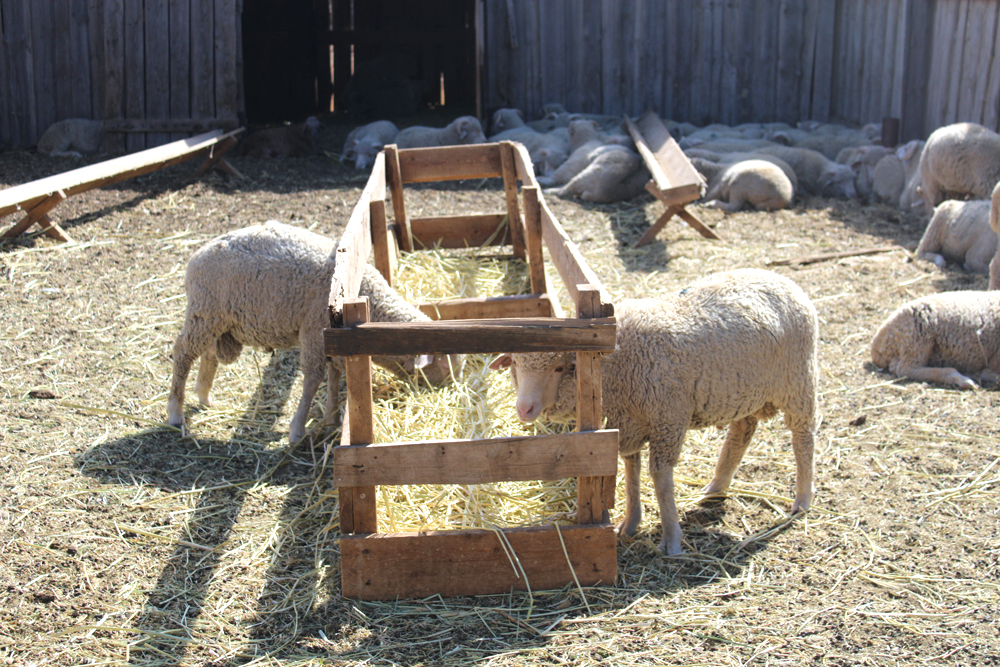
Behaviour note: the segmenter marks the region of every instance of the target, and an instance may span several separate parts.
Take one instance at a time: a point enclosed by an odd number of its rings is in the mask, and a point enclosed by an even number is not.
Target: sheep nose
[[[534,403],[520,404],[520,403],[516,406],[519,417],[522,421],[529,422],[533,421],[539,416],[539,411]]]

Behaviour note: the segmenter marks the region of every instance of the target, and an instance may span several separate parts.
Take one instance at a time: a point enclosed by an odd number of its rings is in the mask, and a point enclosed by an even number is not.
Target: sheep
[[[797,470],[793,514],[807,510],[813,497],[813,448],[816,426],[818,316],[810,299],[792,280],[763,269],[739,269],[706,276],[677,293],[659,298],[625,300],[616,304],[617,338],[615,350],[601,359],[602,400],[607,429],[619,429],[620,455],[625,465],[626,509],[618,534],[633,536],[642,518],[639,494],[640,454],[644,442],[649,440],[649,462],[664,532],[659,548],[669,556],[681,553],[681,534],[674,497],[673,474],[688,429],[730,425],[712,480],[702,491],[707,495],[725,493],[759,422],[783,411],[786,425],[791,432]],[[577,403],[574,359],[571,353],[502,354],[490,364],[490,369],[510,368],[519,419],[530,422],[541,416],[552,419],[571,417]]]
[[[923,197],[929,211],[942,202],[948,192],[987,200],[1000,178],[1000,135],[981,125],[973,123],[956,123],[936,129],[927,139],[920,160],[921,185],[923,192]]]
[[[922,153],[926,142],[922,140],[912,140],[896,149],[896,154],[903,164],[904,168],[904,187],[898,203],[901,210],[908,211],[922,211],[926,206],[921,194],[922,188],[922,178],[920,170],[920,165]]]
[[[780,167],[766,160],[748,159],[725,165],[718,165],[719,169],[708,181],[709,185],[705,196],[706,204],[730,212],[740,211],[748,203],[759,211],[770,211],[784,209],[790,205],[794,195],[793,185]]]
[[[916,258],[933,262],[940,268],[944,268],[949,261],[961,263],[966,272],[988,273],[991,260],[995,256],[998,244],[998,236],[991,226],[990,200],[976,200],[965,202],[950,200],[943,202],[936,208],[916,250]]]
[[[879,159],[872,173],[872,199],[879,203],[898,205],[906,182],[906,177],[904,164],[894,151]]]
[[[239,148],[239,153],[245,156],[259,158],[292,157],[304,157],[320,153],[318,142],[318,135],[323,127],[319,120],[315,116],[310,116],[302,123],[287,125],[259,130],[246,137]]]
[[[443,128],[434,128],[423,126],[412,126],[401,130],[396,137],[395,142],[399,149],[412,148],[448,146],[486,143],[486,138],[479,120],[472,116],[460,116]]]
[[[746,160],[765,160],[779,167],[792,185],[794,193],[799,191],[798,180],[795,172],[787,162],[773,155],[749,152],[719,153],[697,149],[690,149],[684,152],[691,158],[701,158],[707,161],[723,165],[727,165]],[[712,169],[712,174],[717,170]]]
[[[98,152],[104,139],[104,125],[103,121],[78,118],[71,118],[58,121],[50,126],[43,134],[37,143],[37,150],[40,154],[48,156],[63,156],[82,157],[82,154],[92,154]]]
[[[387,120],[381,120],[357,127],[347,136],[341,156],[341,161],[354,159],[356,169],[366,170],[373,164],[376,156],[386,144],[391,144],[399,132],[398,126]]]
[[[525,126],[525,122],[523,114],[519,109],[509,108],[501,108],[494,112],[490,125],[490,130],[492,134],[497,134],[505,130]]]
[[[971,377],[978,377],[980,382],[997,382],[1000,377],[1000,293],[992,291],[964,290],[927,295],[907,302],[892,312],[875,334],[870,347],[871,360],[875,366],[897,376],[923,382],[936,382],[970,390],[979,386]]]
[[[614,150],[629,151],[626,147],[615,144],[603,144],[598,140],[594,140],[580,146],[557,168],[549,174],[537,178],[539,184],[552,188],[565,185],[589,166],[596,158],[605,153]]]
[[[842,149],[836,156],[836,162],[851,167],[855,174],[855,189],[860,196],[866,199],[870,199],[873,193],[874,170],[880,160],[891,153],[890,149],[880,146],[868,144],[868,145],[849,146]]]
[[[1000,182],[995,187],[991,197],[990,220],[990,225],[992,229],[996,234],[1000,235]],[[998,249],[990,263],[989,272],[990,277],[989,290],[995,290],[1000,289],[1000,255],[1000,249]]]
[[[844,129],[839,131],[823,132],[819,131],[804,139],[795,143],[797,147],[815,150],[831,160],[836,160],[837,156],[843,149],[869,145],[873,145],[872,140],[864,133],[859,130]]]
[[[195,387],[201,405],[210,406],[209,394],[219,362],[229,364],[238,358],[244,344],[271,350],[299,347],[304,380],[301,400],[291,421],[289,440],[293,445],[303,438],[310,405],[326,369],[329,387],[324,422],[339,424],[340,416],[337,407],[343,360],[327,360],[324,354],[323,330],[328,324],[328,298],[335,265],[336,241],[303,229],[273,221],[222,234],[194,253],[187,266],[185,286],[188,301],[185,322],[173,346],[173,375],[167,410],[169,424],[180,427],[184,424],[183,406],[186,380],[194,360],[202,358]],[[427,321],[428,317],[402,299],[369,264],[363,275],[361,294],[368,297],[372,321]],[[379,357],[372,360],[403,376],[420,366],[430,383],[440,384],[462,372],[463,355],[432,359],[405,357]]]
[[[547,189],[544,193],[562,197],[575,196],[582,200],[597,203],[607,203],[632,199],[645,190],[645,184],[650,180],[650,174],[643,164],[641,157],[635,152],[619,146],[605,146],[594,150],[598,153],[582,171],[561,187]]]
[[[777,145],[758,148],[753,152],[773,155],[780,158],[789,164],[795,172],[802,189],[811,194],[825,196],[854,198],[856,194],[854,183],[854,171],[848,166],[839,164],[810,149]]]
[[[538,132],[526,126],[505,130],[490,137],[489,141],[493,142],[506,141],[513,141],[521,143],[528,151],[532,162],[538,174],[545,174],[554,170],[566,160],[569,154],[569,137],[556,134]]]

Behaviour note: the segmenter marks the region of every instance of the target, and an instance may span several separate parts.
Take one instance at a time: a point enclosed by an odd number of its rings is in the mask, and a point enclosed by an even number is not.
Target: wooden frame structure
[[[200,175],[217,164],[229,173],[242,177],[240,173],[223,159],[223,155],[234,145],[243,128],[226,133],[220,129],[90,165],[2,190],[0,194],[0,217],[23,210],[26,214],[16,223],[0,235],[8,238],[17,236],[36,223],[51,237],[64,242],[71,240],[64,230],[49,218],[47,213],[70,196],[139,176],[206,154],[207,158],[196,170],[195,175]]]
[[[704,180],[688,159],[655,112],[649,110],[636,122],[625,116],[625,124],[652,177],[645,188],[663,203],[666,208],[664,212],[635,245],[639,247],[650,243],[674,215],[680,217],[703,236],[710,239],[722,240],[717,234],[686,209],[687,204],[700,199],[704,194],[706,185]]]
[[[370,179],[339,243],[330,299],[331,327],[325,330],[325,353],[345,357],[348,397],[341,445],[333,450],[333,473],[340,504],[342,594],[347,598],[380,599],[491,594],[613,582],[617,576],[616,535],[607,515],[614,502],[619,432],[601,429],[600,354],[614,350],[616,326],[612,301],[543,201],[527,151],[520,144],[505,142],[479,145],[399,150],[392,144],[377,156]],[[509,438],[373,444],[371,358],[372,354],[494,353],[548,351],[577,351],[578,433]],[[467,484],[553,479],[578,477],[577,525],[377,534],[376,486],[431,483]],[[401,324],[368,322],[367,300],[357,298],[363,267],[372,253],[375,265],[391,283],[397,242],[403,253],[425,247],[464,248],[481,244],[508,245],[529,264],[532,295],[446,300],[423,306],[435,321]],[[501,213],[410,219],[405,209],[403,185],[409,183],[488,177],[504,178],[506,211]],[[545,279],[543,243],[578,311],[576,318],[565,318]],[[386,222],[386,191],[390,191],[395,223]]]

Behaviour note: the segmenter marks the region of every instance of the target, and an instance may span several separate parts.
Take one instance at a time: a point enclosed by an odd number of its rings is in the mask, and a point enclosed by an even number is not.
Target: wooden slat
[[[185,119],[191,117],[191,80],[192,74],[190,65],[191,57],[191,13],[190,2],[169,3],[169,60],[171,64],[169,80],[170,118]],[[170,141],[182,139],[182,130],[171,130]],[[231,129],[238,126],[238,122],[230,127],[225,129]]]
[[[514,255],[522,259],[526,258],[526,251],[524,239],[524,227],[519,205],[517,181],[517,169],[514,156],[515,150],[512,142],[506,141],[501,143],[500,151],[509,226],[511,242],[513,246]]]
[[[238,116],[242,110],[239,104],[239,70],[237,66],[239,59],[239,25],[237,7],[237,0],[214,0],[215,8],[215,27],[213,44],[214,48],[215,75],[215,112],[217,116]]]
[[[542,243],[541,221],[542,215],[539,188],[535,186],[526,186],[521,189],[524,209],[524,219],[525,241],[531,291],[536,294],[546,292],[546,282]]]
[[[171,116],[170,97],[170,43],[169,18],[167,0],[143,0],[144,8],[143,20],[145,27],[144,43],[145,57],[143,82],[156,82],[146,86],[145,108],[140,117],[150,116],[160,118]],[[147,138],[147,146],[156,146],[171,142],[168,133],[148,133]],[[177,69],[184,69],[178,62]]]
[[[395,144],[385,146],[383,152],[385,159],[385,178],[391,194],[391,199],[400,248],[406,252],[413,252],[413,243],[410,222],[406,212],[404,200],[403,182],[400,169],[399,152]]]
[[[616,537],[613,526],[606,525],[512,528],[502,530],[503,539],[493,530],[472,530],[354,536],[342,535],[340,541],[342,580],[342,594],[345,598],[367,600],[421,598],[436,594],[445,597],[468,595],[504,594],[512,590],[548,590],[575,583],[573,573],[581,586],[610,585],[617,579],[617,560]],[[563,544],[569,559],[563,556]]]
[[[514,318],[555,317],[549,296],[522,295],[493,297],[479,297],[447,300],[430,303],[419,304],[419,309],[434,320],[454,320]]]
[[[401,355],[433,353],[445,354],[562,351],[584,351],[611,352],[614,348],[616,331],[615,318],[607,317],[588,321],[546,318],[475,320],[397,323],[370,323],[352,328],[329,328],[324,330],[326,356],[346,356],[360,354],[375,355],[394,354]]]
[[[574,302],[578,300],[577,285],[586,284],[597,286],[601,291],[601,300],[605,305],[604,317],[613,315],[612,300],[599,279],[583,258],[576,245],[568,236],[549,209],[543,199],[541,205],[542,237],[553,265],[556,267],[564,285]]]
[[[482,484],[507,481],[553,480],[583,475],[615,475],[618,452],[618,432],[614,430],[594,430],[587,433],[574,433],[472,440],[434,440],[336,448],[334,452],[333,483],[340,488],[359,486],[425,484]]]
[[[345,357],[347,393],[347,409],[345,433],[351,446],[372,444],[374,438],[372,404],[371,361],[369,356],[353,357]],[[358,486],[347,489],[337,489],[340,502],[340,525],[342,533],[373,533],[377,531],[376,488],[372,485]],[[344,320],[347,325],[361,324],[369,320],[367,299],[346,299],[343,305]],[[338,388],[328,388],[329,392]]]
[[[393,285],[395,267],[393,254],[390,248],[395,243],[395,239],[391,237],[386,215],[385,200],[372,200],[370,204],[370,210],[373,262],[376,268],[382,275],[390,287]]]
[[[18,235],[25,231],[35,223],[47,217],[48,212],[67,198],[65,193],[61,190],[57,190],[44,199],[33,205],[17,223],[0,235],[0,237],[13,237]]]
[[[124,77],[123,81],[124,117],[141,118],[145,116],[145,70],[143,40],[144,28],[142,18],[142,2],[126,1],[124,5]],[[147,146],[144,134],[130,134],[125,137],[125,148],[129,153],[144,150]]]
[[[221,130],[215,130],[198,136],[120,157],[9,188],[0,191],[0,216],[31,207],[57,190],[61,190],[68,196],[99,187],[115,183],[190,159],[203,152],[211,149],[222,135]]]
[[[447,181],[474,178],[501,177],[503,173],[500,155],[500,147],[498,143],[413,149],[402,149],[398,151],[402,183]]]
[[[507,221],[507,214],[495,214],[461,215],[424,218],[414,218],[410,220],[411,232],[415,249],[439,247],[444,248],[476,248],[484,246],[499,246],[511,244]]]
[[[625,123],[657,186],[664,193],[673,188],[695,185],[700,187],[704,184],[704,180],[691,164],[655,112],[647,111],[635,124],[625,116]]]

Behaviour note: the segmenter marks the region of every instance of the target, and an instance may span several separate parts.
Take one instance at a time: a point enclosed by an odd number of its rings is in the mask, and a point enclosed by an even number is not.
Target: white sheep
[[[251,157],[262,158],[291,157],[304,157],[320,153],[318,136],[324,127],[315,116],[310,116],[302,123],[287,125],[259,130],[251,134],[244,139],[239,148],[240,154]]]
[[[949,261],[961,264],[966,271],[978,273],[988,273],[991,260],[995,256],[998,244],[998,236],[991,226],[990,213],[990,200],[976,200],[965,202],[946,200],[936,207],[916,250],[916,258],[931,261],[943,269]]]
[[[562,187],[545,189],[545,193],[561,197],[576,197],[582,200],[597,203],[607,203],[632,199],[645,191],[645,184],[650,180],[650,175],[638,154],[621,146],[609,145],[594,149],[596,154],[586,167]]]
[[[795,172],[802,189],[811,194],[825,196],[854,198],[856,194],[854,183],[854,172],[850,167],[836,163],[822,154],[810,149],[777,145],[758,148],[753,152],[773,155],[780,158],[790,165]]]
[[[37,143],[37,150],[40,154],[50,156],[63,156],[82,157],[82,154],[92,154],[98,152],[104,139],[104,125],[103,121],[78,118],[71,118],[58,121],[49,126]]]
[[[693,161],[697,158],[721,165],[728,165],[747,160],[765,160],[779,167],[792,185],[794,194],[799,191],[798,180],[795,172],[787,162],[773,155],[749,152],[719,153],[695,148],[684,151]],[[710,170],[713,174],[718,171],[714,168]]]
[[[872,173],[872,197],[874,201],[887,204],[898,205],[905,186],[906,177],[904,164],[894,151],[880,158]]]
[[[990,220],[990,225],[995,234],[1000,235],[1000,182],[995,187],[991,197]],[[1000,247],[994,256],[990,263],[989,272],[990,277],[989,290],[1000,290]]]
[[[568,132],[564,135],[560,133],[546,132],[539,132],[527,126],[523,126],[505,130],[490,137],[489,142],[512,141],[521,143],[527,150],[537,173],[542,174],[550,173],[565,161],[570,153]]]
[[[324,422],[339,424],[338,397],[343,360],[325,358],[323,329],[329,326],[328,302],[335,261],[335,240],[294,226],[272,221],[230,232],[213,239],[193,254],[186,269],[185,288],[188,299],[185,322],[173,348],[173,376],[167,411],[170,425],[184,425],[183,405],[186,380],[194,360],[201,358],[195,389],[201,405],[211,406],[209,395],[219,363],[234,363],[245,344],[270,350],[299,347],[303,377],[302,397],[291,421],[289,441],[296,444],[305,434],[305,425],[313,398],[326,373],[328,389]],[[401,322],[429,320],[427,316],[400,297],[371,265],[366,266],[360,295],[369,297],[370,320]],[[399,374],[408,374],[420,366],[430,383],[439,384],[460,373],[464,362],[462,354],[435,358],[379,357],[372,360]]]
[[[976,123],[956,123],[936,129],[927,139],[920,159],[921,185],[925,202],[930,210],[942,202],[948,192],[958,196],[971,195],[975,198],[988,199],[1000,178],[1000,135]]]
[[[395,142],[398,148],[402,149],[409,148],[434,147],[486,143],[486,138],[479,120],[473,116],[460,116],[443,128],[435,128],[424,126],[413,126],[400,130],[396,137]]]
[[[748,159],[725,165],[718,165],[719,169],[708,181],[709,185],[705,196],[706,204],[730,212],[740,211],[747,203],[759,211],[770,211],[788,208],[794,196],[794,186],[780,167],[768,161],[759,159]],[[700,168],[701,174],[706,175]]]
[[[373,165],[376,156],[384,147],[394,141],[399,132],[398,126],[387,120],[380,120],[355,128],[346,138],[340,160],[354,160],[356,169],[366,170]]]
[[[880,160],[893,152],[889,149],[881,146],[870,144],[844,147],[836,156],[836,162],[851,167],[855,174],[855,188],[859,196],[869,200],[873,194],[874,171]]]
[[[566,160],[556,168],[548,173],[538,177],[538,182],[543,185],[551,187],[565,185],[588,166],[599,155],[606,151],[596,150],[606,146],[616,146],[622,150],[631,150],[621,143],[624,136],[602,131],[594,121],[584,120],[574,120],[569,127],[569,144],[572,151]]]
[[[501,108],[494,112],[490,125],[490,130],[491,134],[497,134],[505,130],[525,126],[524,114],[521,110],[513,108]]]
[[[998,382],[1000,374],[1000,292],[965,290],[927,295],[903,304],[890,315],[875,334],[871,344],[871,360],[878,368],[887,370],[894,375],[924,382],[935,382],[952,385],[962,389],[976,389],[978,384],[971,377],[976,377],[982,382]]]
[[[912,140],[896,149],[896,154],[903,164],[904,168],[904,187],[899,199],[898,204],[901,210],[922,212],[926,206],[922,194],[922,178],[920,168],[921,157],[925,144],[924,140]]]
[[[649,465],[659,505],[663,532],[660,549],[670,555],[681,553],[681,534],[674,497],[673,473],[688,429],[730,425],[712,480],[702,491],[707,495],[725,493],[760,420],[782,413],[791,434],[796,463],[796,494],[790,512],[807,511],[813,496],[813,453],[816,424],[818,317],[811,300],[793,281],[762,269],[742,269],[709,275],[677,293],[656,299],[625,300],[616,305],[617,339],[615,351],[601,358],[602,410],[607,419],[606,428],[619,430],[620,455],[625,464],[626,508],[618,533],[633,536],[642,518],[639,494],[640,454],[645,441],[649,441]],[[572,417],[576,404],[575,366],[573,353],[504,354],[491,363],[490,369],[509,368],[517,395],[516,407],[520,420]]]

